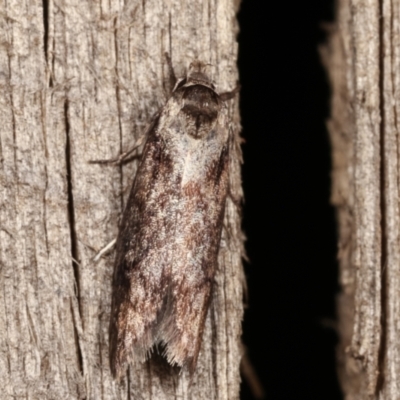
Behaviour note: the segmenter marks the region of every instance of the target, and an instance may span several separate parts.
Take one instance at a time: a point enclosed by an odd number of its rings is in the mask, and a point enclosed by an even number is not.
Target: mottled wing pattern
[[[174,201],[171,196],[176,197],[177,192],[169,178],[173,167],[169,155],[164,151],[165,145],[161,138],[152,130],[145,146],[143,156],[122,220],[117,243],[116,260],[113,281],[112,309],[110,327],[110,362],[113,375],[118,376],[125,363],[135,354],[142,361],[155,341],[158,319],[165,307],[165,299],[170,279],[173,244],[169,239],[175,225],[170,215],[165,215],[165,205]]]
[[[113,282],[112,309],[110,327],[110,364],[114,376],[120,376],[128,362],[134,358],[144,361],[154,345],[160,343],[164,346],[166,358],[170,363],[185,366],[193,373],[197,361],[216,268],[225,205],[228,188],[229,142],[228,122],[225,107],[211,85],[187,81],[179,85],[149,131],[141,162],[123,216],[117,242],[116,259]]]
[[[174,260],[171,267],[171,296],[170,309],[165,318],[162,327],[163,341],[169,344],[166,348],[166,355],[168,360],[179,365],[187,365],[190,371],[194,371],[200,347],[205,320],[211,296],[217,262],[225,205],[228,187],[228,174],[229,146],[227,142],[215,147],[214,138],[198,143],[197,149],[187,158],[186,175],[181,182],[181,201],[184,206],[180,213],[176,230]],[[189,165],[199,165],[197,172],[188,172]],[[222,132],[211,132],[210,136],[217,135]],[[213,155],[205,160],[204,154]]]

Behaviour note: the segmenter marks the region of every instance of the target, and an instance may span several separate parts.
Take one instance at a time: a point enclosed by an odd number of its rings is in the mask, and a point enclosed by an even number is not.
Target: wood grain
[[[328,70],[332,87],[332,99],[331,118],[328,124],[331,138],[333,155],[333,180],[332,201],[337,209],[339,232],[339,254],[341,293],[338,299],[338,308],[340,343],[338,348],[339,376],[346,400],[371,399],[400,399],[400,273],[399,160],[399,137],[397,117],[399,110],[399,72],[400,58],[399,1],[353,0],[339,0],[337,4],[337,20],[331,32],[329,43],[322,51],[323,59]]]
[[[144,131],[148,122],[166,100],[168,70],[163,54],[168,51],[179,75],[195,57],[212,64],[213,79],[218,83],[220,92],[232,89],[237,83],[237,1],[228,0],[201,2],[191,0],[108,2],[88,2],[76,0],[50,0],[42,3],[28,0],[2,0],[0,4],[0,139],[1,164],[0,173],[0,280],[3,288],[0,312],[0,390],[5,400],[20,397],[35,399],[201,399],[239,399],[239,373],[243,275],[241,261],[243,242],[238,207],[228,200],[213,306],[208,315],[197,371],[190,386],[187,375],[172,376],[156,369],[152,363],[133,365],[127,378],[119,385],[111,379],[108,362],[108,332],[113,254],[95,264],[95,253],[116,237],[120,217],[137,167],[135,162],[118,167],[89,164],[89,160],[113,158],[132,146]],[[241,156],[238,148],[231,164],[231,198],[241,197],[240,166]],[[237,98],[230,111],[238,135],[240,127]]]

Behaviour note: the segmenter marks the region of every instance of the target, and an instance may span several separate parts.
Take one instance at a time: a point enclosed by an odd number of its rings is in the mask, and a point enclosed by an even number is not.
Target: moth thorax
[[[196,138],[204,137],[215,125],[217,119],[220,106],[220,102],[217,94],[211,89],[202,85],[194,85],[186,88],[183,97],[183,105],[182,110],[186,118],[186,132],[190,135]]]
[[[196,139],[200,139],[207,136],[214,127],[215,127],[216,119],[210,119],[207,115],[203,114],[198,114],[195,119],[187,115],[185,127],[185,132]]]

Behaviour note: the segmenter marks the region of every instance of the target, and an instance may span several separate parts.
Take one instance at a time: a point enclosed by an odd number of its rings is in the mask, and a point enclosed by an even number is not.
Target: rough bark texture
[[[195,57],[212,64],[213,76],[221,91],[233,89],[237,81],[237,0],[203,1],[190,0],[98,1],[62,0],[58,1],[0,0],[0,277],[2,297],[0,311],[0,391],[2,399],[28,398],[33,399],[235,399],[239,397],[239,374],[243,276],[241,264],[242,244],[239,211],[232,199],[241,198],[240,177],[240,150],[231,163],[231,197],[228,201],[213,302],[208,314],[198,366],[190,386],[186,373],[172,376],[155,362],[132,365],[126,378],[119,385],[111,379],[108,358],[108,334],[113,254],[97,263],[92,262],[96,252],[116,237],[119,220],[137,165],[136,161],[121,167],[88,164],[89,160],[112,158],[132,146],[166,98],[167,69],[163,52],[169,52],[179,75]],[[240,128],[236,98],[230,111],[238,132]]]
[[[333,150],[333,181],[332,202],[336,206],[339,226],[339,253],[341,293],[338,299],[338,309],[340,344],[338,348],[339,376],[346,400],[377,399],[394,400],[400,398],[400,233],[399,187],[400,181],[398,116],[400,112],[400,0],[337,0],[337,22],[331,33],[329,44],[322,52],[329,74],[333,91],[331,119],[328,124]]]

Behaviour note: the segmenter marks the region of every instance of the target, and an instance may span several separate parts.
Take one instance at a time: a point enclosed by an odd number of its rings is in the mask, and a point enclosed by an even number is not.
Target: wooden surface
[[[328,123],[333,149],[333,181],[332,202],[336,206],[339,226],[339,253],[341,293],[338,298],[338,309],[340,344],[338,348],[339,376],[346,400],[377,399],[394,400],[400,398],[400,239],[399,187],[400,181],[399,158],[399,132],[398,128],[400,76],[400,1],[356,0],[338,0],[337,5],[337,21],[331,32],[329,45],[321,51],[328,70],[333,91],[331,119]]]
[[[213,305],[209,311],[198,366],[190,387],[188,375],[172,373],[155,362],[132,365],[128,377],[118,384],[111,379],[108,360],[108,333],[113,253],[96,263],[92,259],[100,249],[116,237],[120,215],[133,180],[137,163],[126,164],[121,167],[88,164],[89,160],[113,158],[132,146],[156,111],[165,103],[168,71],[163,54],[169,52],[178,75],[182,75],[189,63],[196,57],[212,64],[213,78],[221,92],[233,89],[237,81],[237,1],[199,2],[191,0],[106,2],[92,2],[69,0],[39,2],[24,0],[1,0],[0,6],[0,257],[1,306],[0,311],[0,390],[3,399],[27,398],[32,399],[230,399],[239,399],[239,373],[243,275],[241,263],[243,248],[239,211],[232,199],[241,198],[240,165],[241,154],[238,147],[231,163],[231,186],[232,198],[228,199]],[[233,130],[237,136],[240,128],[237,98],[230,102]]]

